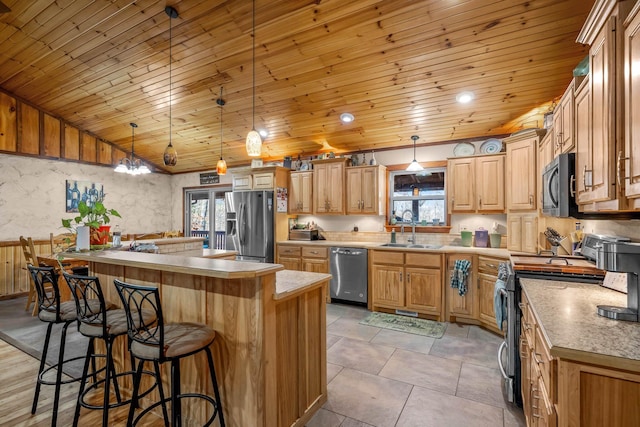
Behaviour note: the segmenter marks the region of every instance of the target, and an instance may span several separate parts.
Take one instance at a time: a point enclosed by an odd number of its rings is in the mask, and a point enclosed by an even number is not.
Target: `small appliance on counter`
[[[606,270],[608,275],[611,272],[622,273],[626,273],[626,283],[627,307],[620,307],[604,305],[598,305],[598,314],[602,316],[617,320],[634,321],[640,321],[639,315],[640,301],[640,285],[639,281],[640,269],[640,243],[621,242],[604,242],[598,250],[597,267]],[[604,287],[608,281],[605,275]],[[614,289],[618,287],[609,286]],[[618,290],[625,291],[618,288]]]

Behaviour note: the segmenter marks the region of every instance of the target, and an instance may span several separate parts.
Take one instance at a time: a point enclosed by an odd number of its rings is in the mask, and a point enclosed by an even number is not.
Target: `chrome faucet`
[[[416,243],[415,226],[416,225],[415,222],[412,222],[411,224],[412,230],[412,234],[410,239],[407,239],[407,242],[414,244]]]

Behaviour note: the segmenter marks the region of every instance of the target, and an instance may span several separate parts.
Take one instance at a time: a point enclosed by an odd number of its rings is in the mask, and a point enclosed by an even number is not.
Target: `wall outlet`
[[[459,223],[459,232],[464,231],[468,230],[467,229],[467,228],[466,224],[461,223],[460,225]]]

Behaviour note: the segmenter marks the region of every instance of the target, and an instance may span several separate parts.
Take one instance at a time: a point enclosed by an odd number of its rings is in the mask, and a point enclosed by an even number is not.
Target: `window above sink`
[[[446,168],[442,167],[424,169],[423,171],[412,172],[403,170],[389,171],[389,211],[391,216],[395,212],[396,222],[408,224],[414,222],[418,225],[429,226],[447,226],[447,220],[445,182]]]

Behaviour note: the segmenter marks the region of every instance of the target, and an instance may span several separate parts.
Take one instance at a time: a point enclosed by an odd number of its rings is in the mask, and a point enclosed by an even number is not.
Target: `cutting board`
[[[604,271],[596,268],[595,264],[583,258],[566,257],[558,258],[553,258],[552,263],[548,263],[551,257],[531,256],[510,256],[515,270],[548,271],[552,272],[581,273],[605,275]]]

